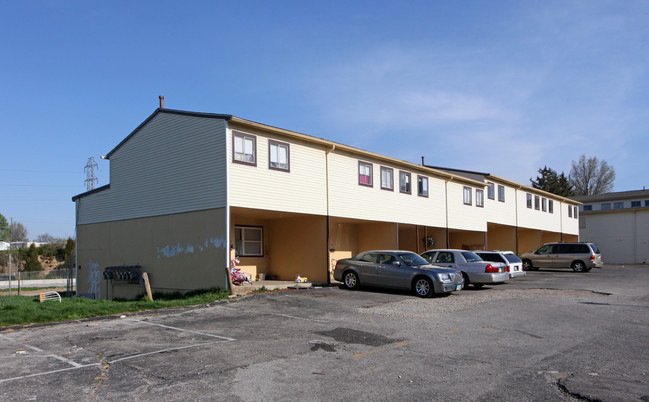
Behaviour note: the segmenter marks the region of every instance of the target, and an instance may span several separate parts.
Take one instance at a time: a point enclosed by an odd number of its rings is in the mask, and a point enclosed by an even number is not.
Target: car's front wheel
[[[357,274],[351,271],[347,271],[344,275],[343,281],[346,288],[351,289],[356,289],[360,286],[359,281]]]
[[[581,261],[576,261],[572,263],[572,267],[573,271],[578,272],[587,272],[585,264]]]
[[[433,284],[430,279],[424,277],[420,277],[415,280],[414,287],[415,292],[419,297],[426,298],[431,297],[434,293]]]

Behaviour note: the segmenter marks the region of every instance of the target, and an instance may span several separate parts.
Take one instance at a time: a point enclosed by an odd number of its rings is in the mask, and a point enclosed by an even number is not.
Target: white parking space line
[[[216,342],[211,342],[191,345],[171,348],[165,349],[129,356],[124,357],[110,361],[107,361],[108,365],[113,364],[118,362],[137,358],[156,354],[182,350],[192,348],[211,345],[217,344],[223,342],[215,341]]]
[[[196,334],[203,336],[211,337],[221,339],[225,341],[235,341],[236,339],[207,333],[179,328],[151,322],[142,320],[137,320],[133,319],[129,322],[134,322],[152,325],[183,332],[191,333]]]
[[[15,381],[30,378],[41,376],[73,370],[77,370],[81,368],[91,367],[96,366],[99,368],[101,367],[99,363],[92,363],[94,364],[82,365],[78,367],[72,367],[63,369],[55,370],[44,372],[36,373],[15,377],[4,379],[0,379],[0,384],[6,382]]]
[[[46,354],[46,356],[54,358],[69,364],[75,367],[82,367],[84,366],[78,363],[77,363],[72,360],[59,355],[53,354]],[[30,345],[26,345],[24,346],[40,353],[48,353],[43,350],[39,348]]]

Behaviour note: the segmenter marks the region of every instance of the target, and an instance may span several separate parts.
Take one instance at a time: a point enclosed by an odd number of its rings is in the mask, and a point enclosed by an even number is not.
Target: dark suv
[[[603,264],[600,251],[594,243],[584,242],[562,242],[558,243],[549,243],[544,245],[532,252],[526,253],[520,256],[523,262],[523,270],[536,270],[540,268],[571,268],[576,272],[588,272],[594,267],[601,268]]]

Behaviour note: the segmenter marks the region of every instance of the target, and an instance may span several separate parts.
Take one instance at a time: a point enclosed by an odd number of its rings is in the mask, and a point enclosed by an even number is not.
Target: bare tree
[[[45,234],[38,235],[36,239],[37,242],[42,243],[51,243],[55,241],[56,240],[54,237],[47,233],[43,233]]]
[[[572,168],[569,176],[570,182],[573,187],[575,195],[592,195],[610,192],[614,188],[615,172],[614,167],[609,165],[605,160],[600,160],[596,157],[591,157],[587,158],[585,155],[581,155],[578,161],[572,161]]]
[[[19,222],[12,222],[10,229],[11,237],[11,242],[17,242],[26,241],[28,240],[27,235],[27,231],[25,227]]]

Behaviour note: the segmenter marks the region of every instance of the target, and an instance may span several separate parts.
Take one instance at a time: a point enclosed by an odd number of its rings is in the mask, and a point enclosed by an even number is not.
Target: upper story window
[[[568,205],[568,215],[571,219],[572,216],[572,212],[573,210],[572,206]]]
[[[532,194],[528,193],[526,195],[526,202],[527,208],[532,208]]]
[[[614,202],[613,207],[615,209],[620,209],[624,208],[624,203],[622,202]]]
[[[235,248],[237,256],[263,256],[263,227],[235,226]]]
[[[424,197],[428,197],[428,178],[424,176],[418,176],[418,195]]]
[[[536,195],[534,197],[534,208],[535,210],[539,210],[540,208],[540,196]]]
[[[400,171],[400,192],[403,193],[411,194],[411,174],[407,172]]]
[[[592,205],[583,205],[583,211],[592,211]]]
[[[484,207],[484,191],[480,189],[476,189],[476,206],[479,207]]]
[[[393,168],[381,167],[380,171],[381,177],[381,189],[383,189],[393,191]]]
[[[649,206],[649,200],[645,200],[644,205],[645,207]]]
[[[542,199],[542,211],[546,212],[547,210],[547,200],[544,196]]]
[[[487,191],[488,199],[495,199],[495,193],[494,186],[495,186],[493,182],[487,182]]]
[[[472,188],[470,187],[465,187],[467,186],[463,187],[463,203],[466,205],[472,205]]]
[[[631,201],[631,207],[641,207],[641,201]]]
[[[238,163],[248,164],[256,166],[256,136],[236,131],[232,131],[233,139],[233,162]]]
[[[601,206],[601,210],[610,210],[611,208],[611,204],[609,203],[602,203]]]
[[[574,208],[574,212],[573,217],[576,219],[578,219],[578,207],[576,206],[572,207]]]
[[[548,207],[549,213],[553,213],[554,212],[553,209],[553,200],[548,200]]]
[[[505,200],[505,187],[501,185],[499,185],[498,188],[498,201],[504,202]]]
[[[286,171],[290,171],[289,166],[289,144],[276,141],[272,140],[269,140],[269,168],[272,169]]]
[[[372,175],[373,167],[371,163],[359,161],[358,165],[359,167],[359,184],[361,185],[368,186],[372,187],[373,185]]]

